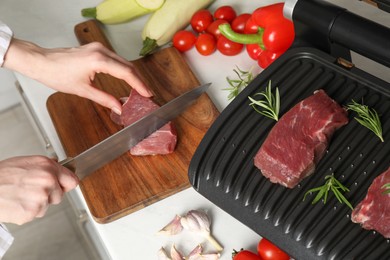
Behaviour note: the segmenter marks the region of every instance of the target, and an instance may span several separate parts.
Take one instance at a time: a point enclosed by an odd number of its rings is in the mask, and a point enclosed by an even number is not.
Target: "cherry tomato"
[[[262,258],[258,255],[248,250],[242,250],[238,252],[234,250],[233,255],[233,260],[262,260]]]
[[[255,22],[253,19],[253,17],[250,17],[247,21],[245,26],[244,33],[247,34],[253,34],[258,33],[259,29],[259,27]]]
[[[258,60],[259,59],[259,55],[263,52],[265,51],[261,49],[258,44],[247,44],[246,47],[247,52],[250,57],[254,60]]]
[[[222,6],[216,9],[214,13],[214,18],[217,19],[222,19],[227,21],[230,23],[235,19],[237,15],[235,9],[234,11],[233,7],[229,6],[225,5],[227,6]]]
[[[262,238],[258,244],[257,249],[258,253],[261,257],[264,260],[289,260],[290,258],[288,254],[287,254],[276,246],[266,239]]]
[[[218,27],[219,25],[225,23],[229,23],[225,20],[219,19],[214,21],[207,27],[206,32],[207,32],[213,35],[217,40],[221,34]]]
[[[243,48],[243,44],[237,43],[230,40],[225,37],[226,36],[220,35],[217,42],[217,49],[223,54],[227,56],[232,56],[236,55],[241,52],[241,51]]]
[[[183,52],[187,51],[192,48],[195,44],[197,37],[190,31],[185,30],[181,30],[176,33],[175,34],[172,41],[173,41],[173,46],[178,50],[181,52]]]
[[[195,12],[191,19],[191,25],[194,31],[200,33],[200,32],[204,32],[207,28],[214,20],[213,16],[209,10],[205,9],[198,10],[200,11]]]
[[[195,44],[195,46],[198,52],[202,55],[207,56],[212,54],[216,49],[216,40],[213,35],[212,35],[208,33],[204,33],[199,35],[197,40]]]
[[[245,28],[247,21],[251,16],[252,15],[248,13],[244,13],[239,15],[231,22],[231,26],[233,30],[234,31],[238,33],[244,33]]]

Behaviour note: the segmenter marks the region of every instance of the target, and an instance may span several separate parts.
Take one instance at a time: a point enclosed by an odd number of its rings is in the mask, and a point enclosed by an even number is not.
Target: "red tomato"
[[[255,22],[253,18],[254,17],[251,17],[247,20],[244,31],[246,35],[247,34],[253,34],[258,33],[259,29],[259,27]]]
[[[197,32],[204,32],[207,28],[214,20],[213,16],[210,11],[206,9],[201,9],[203,10],[200,10],[195,13],[194,14],[191,19],[191,25],[194,31]]]
[[[265,51],[261,49],[258,44],[247,44],[246,47],[247,52],[250,57],[254,60],[258,60],[259,59],[259,55],[263,52]]]
[[[233,30],[234,31],[238,33],[244,33],[245,27],[248,20],[251,16],[252,15],[248,13],[244,13],[239,15],[231,22],[231,26]]]
[[[230,40],[225,37],[226,36],[221,35],[218,39],[217,44],[217,49],[223,54],[227,56],[232,56],[236,55],[241,52],[241,51],[243,48],[243,44],[237,43]]]
[[[190,49],[194,46],[197,38],[191,31],[183,30],[176,32],[175,34],[172,41],[173,41],[173,46],[178,50],[182,52],[188,51]]]
[[[248,250],[242,250],[238,252],[234,251],[233,254],[233,260],[262,260],[262,258],[258,255]]]
[[[217,40],[221,34],[218,27],[219,25],[225,23],[229,23],[225,20],[219,19],[213,22],[207,27],[206,32],[210,33],[210,34],[214,35],[214,36]]]
[[[232,8],[234,7],[228,6],[222,6],[218,8],[217,8],[214,13],[214,18],[217,19],[222,19],[228,21],[230,24],[236,17],[236,11]]]
[[[261,257],[264,260],[289,260],[290,258],[288,254],[287,254],[276,246],[266,239],[262,238],[258,244],[257,249],[258,253]]]
[[[195,46],[198,51],[201,55],[207,56],[212,54],[216,49],[216,40],[213,35],[212,35],[208,33],[204,33],[199,35],[197,40],[195,44]]]

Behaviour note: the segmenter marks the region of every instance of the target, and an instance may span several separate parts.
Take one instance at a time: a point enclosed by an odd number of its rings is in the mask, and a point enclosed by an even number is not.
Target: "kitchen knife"
[[[86,177],[108,163],[117,158],[144,139],[173,119],[179,115],[197,99],[201,94],[207,90],[211,83],[207,83],[191,90],[179,96],[147,115],[97,144],[76,156],[68,158],[60,162],[60,164],[74,172],[78,176],[80,180]]]

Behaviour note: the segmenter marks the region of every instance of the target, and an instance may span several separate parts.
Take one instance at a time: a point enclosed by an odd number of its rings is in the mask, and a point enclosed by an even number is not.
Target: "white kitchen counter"
[[[92,221],[93,225],[111,258],[116,260],[127,259],[156,259],[156,253],[160,247],[165,246],[168,250],[174,241],[176,246],[186,254],[204,239],[185,232],[174,237],[164,237],[156,235],[156,232],[171,220],[175,214],[183,214],[191,209],[204,209],[209,213],[212,219],[212,230],[214,235],[225,247],[221,259],[230,259],[232,249],[248,248],[254,250],[260,237],[251,230],[200,195],[194,189],[190,188],[165,199],[111,223],[102,225]],[[85,20],[80,13],[81,8],[96,6],[100,0],[91,0],[77,1],[73,0],[63,1],[37,0],[0,0],[0,19],[9,25],[15,33],[15,37],[32,41],[44,47],[67,47],[79,45],[72,31],[75,25]],[[205,57],[198,54],[194,49],[184,55],[189,64],[198,78],[202,83],[209,82],[214,83],[208,93],[220,111],[228,105],[227,92],[222,89],[227,87],[226,76],[234,77],[233,69],[237,66],[246,70],[252,67],[260,71],[254,61],[249,58],[245,52],[233,57],[224,56],[218,53]],[[22,87],[53,147],[60,160],[66,157],[46,108],[46,100],[53,91],[30,79],[18,74],[16,76]],[[137,59],[141,44],[140,34],[147,16],[125,24],[104,26],[104,30],[117,53],[130,60]],[[239,13],[249,12],[260,6],[276,2],[271,0],[249,1],[218,0],[209,8],[213,10],[220,5],[230,4],[234,6]],[[359,1],[353,11],[361,12],[372,19],[390,25],[390,15]],[[86,208],[81,191],[77,189],[74,193]],[[387,69],[379,69],[379,74],[386,78],[389,74]],[[331,1],[347,5],[349,1]],[[376,68],[372,70],[378,72]]]

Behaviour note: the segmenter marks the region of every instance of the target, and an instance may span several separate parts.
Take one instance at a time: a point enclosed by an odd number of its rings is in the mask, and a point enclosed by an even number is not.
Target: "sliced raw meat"
[[[293,188],[304,178],[314,172],[316,165],[323,156],[334,131],[348,123],[347,111],[329,97],[323,90],[318,90],[311,96],[297,104],[284,115],[274,126],[254,158],[254,163],[256,167],[260,169],[263,175],[268,178],[274,183],[278,183],[289,188]]]
[[[176,129],[171,121],[129,150],[132,155],[145,155],[168,154],[173,152],[176,146],[177,138]],[[122,113],[119,117],[116,113],[111,113],[111,119],[116,123],[125,126],[130,125],[146,115],[159,108],[159,106],[150,99],[142,96],[136,91],[132,90],[128,98],[122,98],[121,101],[123,104],[122,109]]]
[[[385,189],[381,187],[385,184],[390,183],[390,168],[383,173],[374,179],[368,190],[366,197],[356,206],[352,212],[352,221],[356,223],[360,223],[364,229],[370,230],[374,230],[382,234],[386,238],[390,238],[390,194],[384,194]]]

